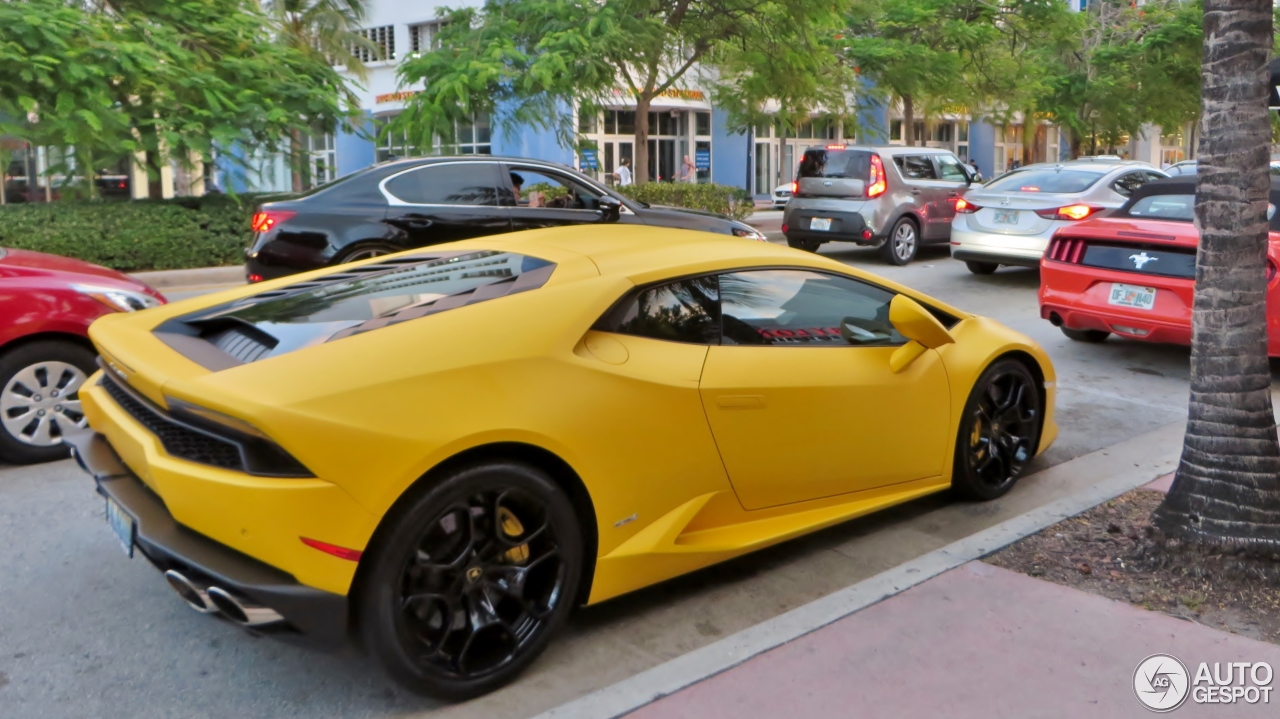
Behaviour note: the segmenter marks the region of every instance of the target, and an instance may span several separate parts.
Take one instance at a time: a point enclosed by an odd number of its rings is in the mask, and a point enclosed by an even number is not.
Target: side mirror
[[[889,312],[889,320],[896,330],[910,341],[894,352],[890,358],[890,368],[895,373],[901,372],[928,349],[935,349],[949,343],[954,343],[954,339],[937,318],[917,302],[904,295],[897,295],[891,302]]]
[[[597,200],[598,207],[602,214],[602,222],[616,222],[620,217],[622,205],[619,200],[609,195],[603,195]]]

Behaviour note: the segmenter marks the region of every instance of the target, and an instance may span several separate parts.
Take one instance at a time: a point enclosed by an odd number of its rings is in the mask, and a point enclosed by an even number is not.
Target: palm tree
[[[1280,449],[1272,404],[1266,316],[1270,122],[1268,115],[1268,59],[1274,41],[1271,0],[1205,0],[1202,75],[1202,111],[1198,185],[1195,212],[1201,235],[1195,285],[1189,415],[1183,451],[1171,490],[1152,518],[1168,537],[1205,547],[1280,556]]]
[[[331,64],[345,64],[350,75],[361,82],[367,79],[367,70],[361,61],[353,57],[354,50],[363,49],[378,57],[382,50],[359,32],[366,16],[366,0],[265,0],[263,7],[272,19],[278,41],[307,53]],[[291,164],[293,192],[304,190],[304,152],[302,134],[295,131],[291,138]],[[348,102],[353,104],[359,101],[348,91]]]

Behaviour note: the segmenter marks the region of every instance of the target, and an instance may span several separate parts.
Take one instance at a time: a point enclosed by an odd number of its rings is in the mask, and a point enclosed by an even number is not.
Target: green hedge
[[[669,182],[652,182],[641,185],[621,186],[614,188],[626,196],[645,203],[710,211],[741,220],[754,213],[754,202],[751,194],[742,188],[715,184],[700,184]]]
[[[16,204],[0,207],[0,247],[32,250],[76,258],[122,271],[177,269],[241,264],[244,260],[243,251],[251,239],[250,220],[254,207],[264,196],[208,195],[162,200],[110,201],[58,201],[51,203]]]

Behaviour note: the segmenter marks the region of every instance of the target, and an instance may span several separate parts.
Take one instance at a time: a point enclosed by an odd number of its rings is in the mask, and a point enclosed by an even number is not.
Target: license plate
[[[832,220],[829,218],[811,218],[809,229],[813,231],[830,231]]]
[[[107,523],[120,543],[122,548],[128,557],[132,558],[134,551],[134,541],[136,530],[136,521],[122,507],[111,498],[107,498],[105,513]]]
[[[1018,224],[1019,211],[994,211],[994,222],[1001,224]]]
[[[1157,290],[1155,288],[1117,283],[1113,283],[1108,301],[1112,305],[1131,307],[1147,310],[1153,309]]]

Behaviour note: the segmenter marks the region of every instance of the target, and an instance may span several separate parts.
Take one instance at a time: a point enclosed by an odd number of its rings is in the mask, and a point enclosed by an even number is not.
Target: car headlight
[[[114,311],[123,312],[138,311],[161,305],[161,301],[145,293],[136,291],[89,285],[75,284],[71,286],[75,291],[92,298],[105,305]]]
[[[735,236],[763,242],[768,242],[767,237],[760,231],[752,227],[745,225],[733,225],[732,232]]]

